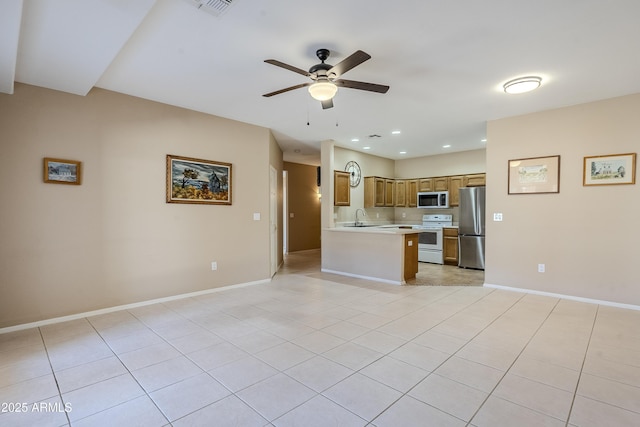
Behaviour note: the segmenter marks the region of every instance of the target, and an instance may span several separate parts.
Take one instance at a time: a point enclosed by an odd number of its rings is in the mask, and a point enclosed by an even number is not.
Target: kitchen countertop
[[[393,223],[388,225],[379,225],[351,226],[337,227],[324,229],[325,231],[336,232],[370,233],[383,234],[396,234],[400,235],[405,234],[415,234],[421,231],[417,229],[413,229],[411,225],[401,224],[394,225]]]

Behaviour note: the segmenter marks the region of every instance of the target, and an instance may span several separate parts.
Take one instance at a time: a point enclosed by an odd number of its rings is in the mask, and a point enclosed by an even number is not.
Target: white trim
[[[320,270],[323,272],[330,273],[351,277],[374,281],[395,285],[403,285],[407,282],[403,281],[401,282],[374,277],[366,276],[350,273],[332,270],[324,268]]]
[[[53,324],[79,319],[87,317],[105,314],[117,311],[135,308],[144,306],[203,295],[238,288],[267,283],[271,282],[270,278],[261,280],[226,286],[188,293],[182,294],[134,303],[116,306],[97,310],[59,317],[18,325],[2,328],[0,328],[0,334],[1,334]]]
[[[523,293],[528,293],[537,295],[546,296],[588,303],[633,310],[640,311],[640,306],[636,305],[612,302],[612,301],[601,300],[555,293],[532,290],[528,289],[511,287],[499,285],[489,284],[485,283],[483,287]]]

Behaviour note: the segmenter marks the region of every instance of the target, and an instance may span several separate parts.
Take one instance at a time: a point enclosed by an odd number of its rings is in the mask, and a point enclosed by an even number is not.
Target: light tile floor
[[[287,262],[271,283],[227,290],[195,298],[189,298],[0,335],[0,426],[323,426],[519,426],[640,426],[640,312],[473,286],[393,286],[319,273],[317,250],[287,256]]]

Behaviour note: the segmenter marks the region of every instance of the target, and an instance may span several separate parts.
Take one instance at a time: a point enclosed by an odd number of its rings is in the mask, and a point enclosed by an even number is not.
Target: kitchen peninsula
[[[408,279],[415,278],[418,268],[418,232],[410,227],[404,228],[400,226],[372,226],[370,227],[345,227],[325,228],[322,233],[322,252],[323,264],[322,271],[337,274],[400,285],[405,284]]]

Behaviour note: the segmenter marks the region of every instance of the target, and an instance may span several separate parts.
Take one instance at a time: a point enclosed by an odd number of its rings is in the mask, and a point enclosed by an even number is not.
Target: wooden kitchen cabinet
[[[407,204],[407,180],[395,180],[395,207],[405,207]]]
[[[486,184],[486,175],[485,173],[481,173],[479,174],[475,174],[465,175],[464,178],[464,185],[462,185],[466,187],[485,186]]]
[[[426,192],[433,191],[433,180],[430,178],[420,178],[418,184],[418,191],[422,192]]]
[[[448,191],[449,189],[449,178],[447,177],[435,177],[437,178],[432,178],[433,182],[433,191]]]
[[[418,183],[418,179],[407,180],[407,193],[406,200],[407,202],[406,207],[417,207],[417,201]]]
[[[381,207],[385,207],[385,179],[378,177],[364,177],[364,208]]]
[[[458,228],[443,228],[443,254],[444,264],[451,265],[458,265]]]
[[[406,280],[415,278],[418,271],[418,234],[408,234],[404,236],[404,279]]]
[[[350,206],[350,173],[343,171],[334,170],[334,206]]]
[[[384,180],[385,187],[384,196],[384,207],[393,207],[395,200],[395,180],[386,178]]]
[[[450,207],[459,206],[459,189],[464,186],[464,176],[450,176],[449,179],[449,203]]]

